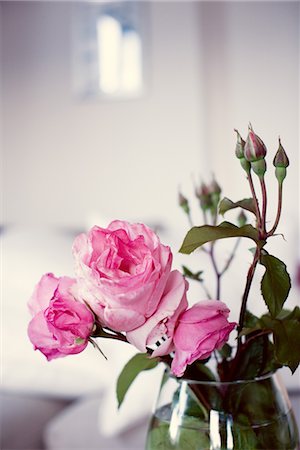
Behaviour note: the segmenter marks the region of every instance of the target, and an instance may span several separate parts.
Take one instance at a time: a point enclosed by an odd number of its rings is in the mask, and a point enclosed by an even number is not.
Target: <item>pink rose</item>
[[[173,351],[174,347],[172,337],[173,339],[174,329],[179,315],[186,309],[188,305],[186,297],[186,292],[188,288],[188,284],[179,271],[175,270],[170,273],[168,280],[163,293],[162,298],[155,313],[141,326],[126,334],[127,340],[138,348],[142,352],[147,352],[147,347],[154,348],[153,357],[166,355]]]
[[[175,347],[175,354],[171,368],[172,373],[179,377],[183,375],[187,365],[192,363],[196,360],[206,359],[214,350],[222,347],[224,343],[228,340],[230,332],[234,329],[236,323],[226,321],[230,312],[225,304],[220,301],[214,300],[208,300],[199,302],[181,314],[178,321],[173,338]]]
[[[73,247],[73,252],[75,260],[75,268],[80,288],[80,295],[87,302],[98,317],[102,325],[117,331],[130,331],[144,324],[148,318],[154,314],[158,306],[170,272],[172,260],[172,254],[169,247],[162,245],[157,235],[150,229],[142,224],[131,224],[125,221],[114,221],[105,229],[95,226],[86,234],[79,235],[75,240]]]
[[[86,306],[75,299],[72,292],[76,286],[76,280],[66,277],[56,278],[53,274],[49,273],[42,276],[34,291],[34,292],[28,303],[29,309],[33,317],[28,327],[28,335],[35,348],[39,350],[45,355],[48,360],[72,354],[78,353],[84,350],[87,345],[89,336],[92,330],[94,323],[94,318],[92,313]]]

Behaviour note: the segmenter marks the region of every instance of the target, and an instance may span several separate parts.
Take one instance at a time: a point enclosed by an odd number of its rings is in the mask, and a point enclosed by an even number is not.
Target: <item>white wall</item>
[[[191,172],[200,162],[200,124],[201,113],[199,71],[198,9],[196,3],[153,3],[146,5],[149,23],[149,63],[151,70],[147,94],[141,99],[129,101],[93,101],[81,102],[72,97],[70,60],[71,56],[71,3],[49,2],[8,2],[3,4],[4,24],[4,127],[6,175],[6,218],[8,222],[60,224],[79,227],[85,224],[88,216],[98,212],[100,216],[163,221],[180,214],[177,207],[177,185],[189,178]]]
[[[205,148],[209,155],[209,166],[213,167],[224,188],[225,194],[234,200],[249,196],[250,192],[245,178],[237,160],[233,156],[235,141],[234,128],[238,128],[245,138],[247,134],[247,125],[250,120],[254,128],[263,139],[268,149],[267,161],[269,169],[266,181],[269,190],[268,213],[267,217],[270,229],[274,220],[277,206],[277,183],[273,173],[272,160],[277,149],[279,135],[290,159],[287,178],[284,184],[284,202],[281,222],[278,228],[278,233],[283,233],[285,239],[279,236],[270,240],[267,250],[284,261],[292,278],[293,286],[286,306],[291,307],[299,303],[299,289],[295,285],[297,264],[300,260],[299,221],[300,198],[299,193],[299,76],[299,29],[300,19],[299,2],[228,2],[203,2],[199,4],[200,11],[199,38],[202,43],[203,110],[205,119],[203,126]],[[225,300],[233,306],[232,311],[237,315],[239,308],[243,282],[251,260],[251,254],[246,250],[251,247],[251,243],[243,242],[244,252],[239,252],[233,271],[224,281],[223,290]],[[261,277],[257,276],[249,296],[248,307],[256,314],[262,313],[264,309],[259,286]],[[299,387],[299,372],[291,378],[287,369],[285,373],[286,383]],[[229,243],[222,254],[228,255]],[[264,274],[260,267],[257,274]]]
[[[221,181],[227,196],[235,200],[249,195],[250,191],[239,163],[233,155],[235,140],[234,128],[238,128],[245,138],[247,134],[247,125],[250,120],[254,128],[263,139],[268,149],[267,159],[269,168],[266,180],[269,192],[267,220],[271,229],[277,209],[277,186],[272,161],[278,146],[279,134],[290,160],[287,179],[284,184],[284,203],[281,222],[277,232],[285,234],[286,242],[281,237],[273,238],[268,248],[270,252],[283,259],[287,264],[292,276],[296,274],[296,263],[300,258],[299,237],[299,73],[299,2],[203,2],[198,5],[201,10],[199,32],[202,48],[203,83],[205,87],[203,99],[203,107],[205,120],[203,128],[205,147],[209,151],[210,164]],[[299,293],[295,289],[291,296],[297,301]],[[243,269],[247,271],[249,256]],[[258,195],[260,198],[260,190],[258,185]],[[238,270],[243,270],[241,265]]]

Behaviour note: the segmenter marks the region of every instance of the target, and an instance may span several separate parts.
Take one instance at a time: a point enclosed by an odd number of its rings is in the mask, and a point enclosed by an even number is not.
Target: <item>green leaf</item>
[[[244,322],[244,326],[247,328],[255,328],[257,325],[259,321],[259,318],[253,314],[248,310],[246,310],[245,315]]]
[[[203,281],[203,278],[201,276],[203,273],[203,271],[199,271],[194,273],[189,269],[186,266],[182,265],[183,273],[183,275],[187,278],[195,280],[201,282]]]
[[[290,320],[276,321],[273,329],[275,352],[277,360],[283,365],[288,366],[291,370],[293,374],[297,368],[299,364],[300,358],[300,348],[299,344],[300,340],[300,321],[293,319]]]
[[[125,365],[118,378],[117,385],[117,393],[118,407],[120,407],[129,388],[132,383],[137,376],[141,371],[148,370],[156,367],[159,361],[155,358],[150,358],[147,353],[138,353],[130,359],[128,363]]]
[[[234,449],[239,450],[255,450],[257,447],[257,440],[256,435],[246,415],[241,414],[237,416],[236,422],[234,421],[232,429],[234,442]],[[239,426],[240,421],[244,425]]]
[[[196,227],[191,228],[185,237],[182,245],[179,251],[180,252],[185,254],[189,254],[199,247],[208,242],[214,241],[219,239],[235,237],[246,237],[251,239],[258,243],[259,239],[257,230],[252,226],[248,224],[242,227],[238,227],[230,222],[222,222],[220,225],[216,226],[207,225]]]
[[[259,336],[251,338],[251,341],[246,341],[243,345],[243,351],[239,355],[238,364],[235,373],[234,372],[235,379],[250,379],[257,376],[261,374],[264,367],[264,362],[265,362],[268,339],[268,336]]]
[[[290,310],[283,309],[279,314],[277,317],[277,319],[284,320],[296,319],[296,320],[300,321],[300,309],[297,305],[292,311]]]
[[[221,357],[226,359],[230,357],[232,353],[232,347],[227,343],[225,343],[222,348],[218,350],[218,352],[221,356]]]
[[[273,333],[275,361],[276,362],[281,365],[288,366],[294,373],[300,362],[300,348],[299,344],[300,340],[300,311],[299,307],[295,307],[293,311],[284,310],[274,319],[268,313],[260,318],[260,325],[261,329],[270,329]]]
[[[240,207],[255,214],[256,214],[255,205],[253,198],[248,198],[235,202],[232,201],[226,197],[221,200],[221,201],[219,205],[219,213],[224,216],[225,213],[230,210]]]
[[[286,270],[286,265],[277,258],[267,253],[261,255],[260,263],[266,268],[266,270],[261,282],[261,289],[263,297],[271,315],[274,319],[280,313],[289,293],[291,286],[290,277]]]

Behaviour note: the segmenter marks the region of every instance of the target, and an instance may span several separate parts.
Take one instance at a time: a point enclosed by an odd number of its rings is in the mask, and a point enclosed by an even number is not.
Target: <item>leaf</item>
[[[234,375],[235,379],[250,379],[259,375],[260,375],[264,367],[265,355],[268,338],[267,336],[258,336],[243,344],[243,351],[239,352],[238,363]]]
[[[149,370],[156,367],[159,361],[155,358],[150,358],[147,353],[138,353],[130,359],[121,372],[118,378],[117,385],[117,393],[118,407],[119,409],[129,388],[132,383],[137,376],[140,372],[145,370]]]
[[[261,256],[260,262],[266,269],[261,282],[261,289],[263,297],[271,315],[274,319],[280,313],[289,293],[291,286],[290,277],[286,270],[286,265],[277,258],[264,252]]]
[[[283,309],[279,314],[277,317],[277,319],[284,320],[296,319],[296,320],[300,321],[300,308],[297,306],[296,306],[293,311]]]
[[[275,352],[277,360],[283,365],[288,366],[291,370],[293,374],[297,368],[299,364],[300,358],[300,348],[299,344],[300,340],[300,324],[298,320],[292,319],[292,320],[276,321],[273,331],[274,336],[274,340]]]
[[[232,352],[232,347],[227,343],[225,343],[222,348],[218,350],[218,352],[221,356],[223,358],[227,359],[231,356]]]
[[[253,198],[248,198],[235,202],[232,201],[226,197],[221,200],[221,201],[219,205],[219,213],[224,216],[225,213],[230,210],[240,207],[255,214],[256,214],[255,205]]]
[[[244,326],[247,328],[254,328],[257,326],[259,319],[258,317],[253,314],[248,310],[246,310],[245,315],[244,322]]]
[[[203,272],[204,271],[199,271],[194,273],[189,269],[186,266],[182,265],[183,273],[183,275],[187,278],[188,278],[201,282],[203,281],[203,278],[201,276]]]
[[[300,340],[300,311],[299,307],[295,307],[293,311],[283,310],[276,318],[272,318],[268,313],[260,318],[260,325],[261,329],[270,329],[273,333],[274,349],[275,361],[281,365],[288,366],[294,373],[300,362],[300,348],[299,344]]]
[[[179,251],[180,252],[185,254],[189,254],[199,247],[208,242],[214,241],[219,239],[235,237],[246,237],[251,239],[258,243],[259,239],[257,230],[252,226],[248,224],[242,227],[238,227],[230,222],[222,222],[220,225],[216,226],[207,225],[196,227],[191,228],[185,237],[182,245]]]
[[[255,432],[252,428],[247,416],[240,414],[234,422],[232,428],[234,443],[234,448],[237,450],[255,450],[257,447],[257,440]],[[244,425],[239,426],[240,421]]]

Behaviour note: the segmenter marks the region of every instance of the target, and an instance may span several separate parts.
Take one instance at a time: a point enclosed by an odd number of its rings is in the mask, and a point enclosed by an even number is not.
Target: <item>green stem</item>
[[[217,266],[214,254],[214,248],[215,242],[214,240],[211,244],[210,251],[209,253],[215,273],[216,277],[216,299],[219,300],[220,298],[220,280],[221,276]]]
[[[263,177],[264,176],[260,177],[260,181],[262,193],[262,207],[261,226],[261,230],[262,236],[260,237],[264,238],[266,234],[266,220],[267,200],[267,195],[265,182]]]
[[[247,177],[250,187],[252,195],[254,201],[256,214],[257,220],[257,228],[260,229],[261,225],[261,217],[260,213],[259,206],[255,190],[252,177],[251,172],[249,172]]]
[[[282,183],[279,182],[278,185],[278,205],[276,218],[273,226],[271,230],[267,233],[267,237],[273,235],[276,230],[280,219],[282,208]]]
[[[246,283],[244,293],[242,298],[242,302],[239,319],[238,332],[239,333],[242,331],[244,324],[246,310],[249,293],[253,279],[256,267],[260,258],[261,250],[257,245],[254,257],[251,265],[248,271]],[[238,347],[237,351],[239,351],[239,349],[242,343],[241,338],[239,335],[238,340]]]

